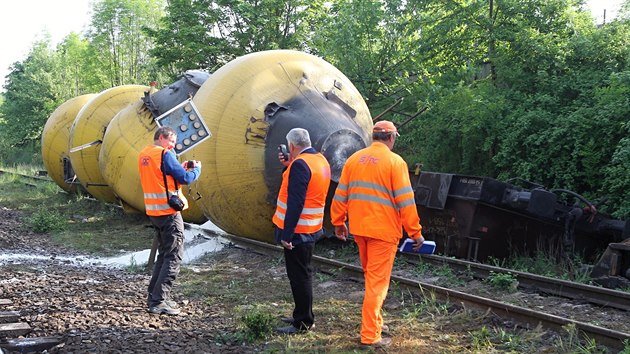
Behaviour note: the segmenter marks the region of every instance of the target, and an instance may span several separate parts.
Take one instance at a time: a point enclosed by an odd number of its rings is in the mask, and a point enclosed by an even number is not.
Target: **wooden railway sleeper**
[[[0,354],[4,353],[4,351],[25,353],[34,352],[39,352],[54,347],[62,342],[61,337],[45,337],[23,338],[14,338],[16,337],[23,336],[31,332],[32,328],[25,322],[19,322],[20,314],[18,311],[3,311],[6,306],[12,304],[12,301],[8,299],[0,299]]]

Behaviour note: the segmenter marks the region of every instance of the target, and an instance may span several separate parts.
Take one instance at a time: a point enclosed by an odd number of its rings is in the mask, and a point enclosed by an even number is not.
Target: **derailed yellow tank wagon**
[[[171,126],[179,134],[175,152],[181,155],[179,160],[200,160],[204,168],[200,179],[188,188],[184,187],[191,208],[183,213],[184,220],[201,223],[208,219],[227,232],[269,242],[273,240],[273,227],[271,221],[283,168],[277,158],[277,146],[285,143],[286,134],[293,128],[300,127],[309,130],[314,148],[322,152],[331,165],[333,181],[337,182],[346,159],[353,153],[369,144],[372,122],[369,111],[361,95],[350,81],[337,69],[320,58],[299,51],[275,50],[250,54],[233,60],[210,76],[199,72],[187,72],[181,80],[157,92],[150,91],[149,87],[134,85],[119,86],[102,92],[85,104],[73,122],[69,138],[70,158],[79,180],[85,189],[99,200],[122,204],[127,211],[143,211],[144,207],[137,164],[139,151],[153,141],[153,135],[159,124]],[[330,199],[337,184],[333,183],[329,195]]]
[[[71,165],[68,152],[71,127],[78,113],[86,103],[90,101],[97,94],[87,94],[72,98],[61,105],[52,113],[46,123],[42,133],[42,157],[44,165],[49,175],[57,185],[67,192],[74,194],[77,190],[78,181]]]
[[[158,126],[154,118],[182,102],[189,100],[209,76],[208,72],[192,71],[184,74],[180,80],[159,91],[149,86],[133,85],[118,86],[97,94],[81,96],[70,100],[55,111],[48,119],[42,141],[44,163],[54,176],[59,175],[63,177],[53,179],[65,190],[74,191],[75,184],[80,183],[85,190],[97,199],[122,205],[127,212],[143,212],[144,208],[137,162],[139,151],[148,144],[153,142],[153,135]],[[189,209],[183,213],[184,221],[202,223],[208,220],[194,202],[194,198],[189,198]],[[66,129],[67,134],[58,134]]]
[[[111,88],[100,93],[86,104],[77,115],[71,127],[69,143],[70,147],[69,152],[71,163],[79,181],[88,193],[97,199],[110,203],[117,203],[117,199],[111,186],[107,184],[101,173],[98,159],[106,128],[117,113],[128,105],[141,99],[146,91],[150,90],[150,86],[132,85],[124,85]]]
[[[144,203],[138,168],[138,157],[141,150],[147,145],[153,143],[153,137],[157,127],[156,119],[195,95],[197,91],[209,77],[208,73],[200,71],[188,71],[176,82],[154,93],[146,93],[144,97],[122,109],[110,122],[104,135],[98,159],[100,171],[107,185],[111,187],[125,209],[144,211]],[[183,218],[186,222],[202,223],[208,220],[195,202],[196,196],[186,195],[189,202],[189,208],[181,213]],[[182,141],[181,126],[172,126],[179,134],[178,138]],[[188,195],[188,188],[184,186],[183,191]]]
[[[309,131],[314,148],[322,152],[331,165],[333,182],[338,181],[345,160],[353,153],[369,144],[372,121],[367,105],[353,84],[336,68],[320,58],[301,52],[286,50],[273,50],[246,55],[236,59],[217,70],[192,99],[214,136],[183,155],[184,160],[200,160],[204,167],[200,180],[192,186],[193,193],[203,196],[197,202],[212,222],[229,233],[269,242],[273,241],[273,226],[271,222],[283,167],[277,157],[279,144],[284,143],[287,132],[298,126]]]

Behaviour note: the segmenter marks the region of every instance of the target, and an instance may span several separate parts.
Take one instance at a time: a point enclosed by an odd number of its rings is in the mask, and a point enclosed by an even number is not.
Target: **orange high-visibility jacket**
[[[163,147],[155,145],[149,145],[143,149],[140,153],[138,162],[142,188],[144,195],[144,199],[146,214],[150,216],[161,216],[175,214],[177,211],[171,208],[167,202],[167,196],[161,169],[162,154],[165,149]],[[170,195],[177,193],[184,203],[184,209],[188,209],[188,204],[187,200],[181,192],[181,188],[175,191],[175,179],[171,176],[166,174],[166,178],[169,189]]]
[[[418,239],[421,235],[421,226],[409,177],[408,167],[405,161],[398,155],[390,151],[385,144],[375,141],[371,146],[358,151],[349,157],[344,166],[333,200],[331,208],[331,220],[333,225],[339,226],[349,219],[349,232],[354,235],[376,238],[393,243],[398,243],[402,235],[402,226],[412,239]]]
[[[303,208],[296,227],[293,233],[314,233],[322,230],[325,204],[330,181],[330,167],[325,157],[320,153],[313,154],[307,153],[303,153],[293,160],[283,174],[283,180],[278,194],[276,211],[272,219],[273,223],[281,229],[284,229],[284,221],[286,213],[288,193],[288,181],[291,168],[296,159],[301,159],[306,163],[311,172],[311,177],[307,187],[306,195]]]

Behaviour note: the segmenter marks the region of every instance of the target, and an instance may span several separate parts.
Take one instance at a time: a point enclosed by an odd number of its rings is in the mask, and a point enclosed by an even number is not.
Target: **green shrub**
[[[516,278],[513,274],[509,273],[496,273],[490,270],[490,274],[486,281],[497,289],[508,290],[512,291],[516,290],[518,286],[518,282]]]
[[[272,325],[275,319],[274,316],[259,309],[254,309],[249,312],[245,314],[241,317],[241,320],[245,325],[247,329],[247,337],[254,340],[257,339],[261,339],[265,338],[272,333]]]
[[[56,212],[48,210],[40,210],[36,212],[27,220],[30,227],[35,233],[46,233],[52,231],[61,231],[66,229],[67,225],[66,219],[63,216]]]

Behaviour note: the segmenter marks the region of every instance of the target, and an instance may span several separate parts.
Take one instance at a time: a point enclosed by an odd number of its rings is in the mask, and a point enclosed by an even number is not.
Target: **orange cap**
[[[399,132],[398,134],[397,129],[393,123],[389,121],[384,120],[378,122],[374,124],[373,128],[373,132],[395,133],[396,136],[399,136]]]

